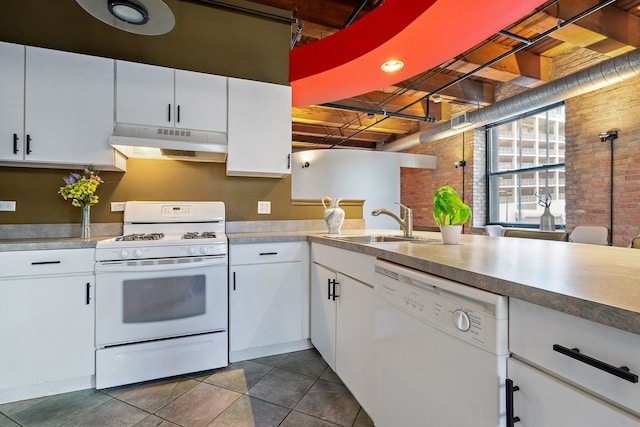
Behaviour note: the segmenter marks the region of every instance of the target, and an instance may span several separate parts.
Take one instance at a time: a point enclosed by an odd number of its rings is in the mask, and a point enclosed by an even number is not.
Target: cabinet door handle
[[[336,288],[337,280],[328,278],[328,299],[335,301],[338,296],[337,294],[336,296]]]
[[[629,368],[625,366],[616,367],[607,363],[581,353],[578,348],[569,349],[558,344],[553,344],[553,350],[586,364],[633,383],[638,383],[638,376],[630,372]]]
[[[519,389],[519,387],[513,385],[513,381],[510,379],[506,379],[505,383],[506,397],[506,423],[507,427],[514,427],[515,423],[520,421],[520,417],[514,416],[513,397],[513,393]]]
[[[17,134],[15,132],[13,135],[13,153],[16,154],[19,152],[18,145],[19,138]]]
[[[168,122],[171,122],[171,104],[168,104]]]
[[[33,266],[40,265],[44,265],[57,264],[61,264],[61,261],[59,260],[56,260],[52,261],[47,261],[31,262],[31,265],[35,265]]]
[[[177,123],[181,122],[180,121],[181,113],[180,115],[181,111],[181,107],[179,104],[177,107],[177,116],[176,114]]]
[[[26,142],[26,155],[31,154],[31,140],[32,140],[30,135],[28,134],[27,133]]]
[[[291,154],[288,154],[287,159],[287,169],[291,169]]]
[[[263,256],[276,255],[279,253],[277,252],[262,252],[258,255]]]
[[[233,291],[236,291],[236,273],[234,270],[233,275]]]
[[[91,286],[90,283],[86,283],[86,305],[89,305],[91,300],[90,294],[90,290]]]

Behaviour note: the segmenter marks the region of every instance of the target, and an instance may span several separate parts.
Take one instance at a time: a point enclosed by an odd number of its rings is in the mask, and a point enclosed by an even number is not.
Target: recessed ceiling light
[[[108,2],[108,9],[112,15],[124,22],[137,25],[144,25],[148,20],[148,14],[146,9],[142,6],[128,0],[114,0]]]
[[[172,30],[175,24],[175,18],[170,8],[161,0],[75,0],[84,10],[97,19],[108,25],[131,33],[143,35],[158,35],[165,34]]]
[[[390,60],[383,63],[381,67],[382,70],[386,72],[394,72],[399,70],[403,68],[404,64],[401,60],[397,60],[393,59],[395,60]]]

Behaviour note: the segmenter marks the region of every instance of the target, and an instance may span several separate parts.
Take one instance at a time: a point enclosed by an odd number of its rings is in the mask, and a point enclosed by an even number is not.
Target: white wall
[[[392,229],[399,228],[397,222],[387,215],[375,217],[370,215],[371,210],[383,208],[400,215],[400,207],[394,203],[400,200],[400,167],[415,167],[435,169],[436,165],[435,156],[422,155],[393,152],[384,152],[344,149],[334,149],[330,150],[314,150],[292,153],[292,199],[320,199],[326,196],[333,198],[339,197],[345,199],[364,199],[363,216],[367,228]],[[309,168],[301,168],[303,162],[309,162]]]

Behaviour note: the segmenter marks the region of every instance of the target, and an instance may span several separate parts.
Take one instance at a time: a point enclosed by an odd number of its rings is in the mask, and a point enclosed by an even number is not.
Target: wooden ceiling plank
[[[552,75],[547,73],[548,67],[544,62],[548,60],[535,54],[522,50],[511,55],[478,73],[478,75],[493,80],[504,81],[510,81],[520,76],[544,82],[551,80]],[[464,61],[459,61],[469,63],[475,68],[491,61],[510,51],[511,47],[498,44],[499,43],[488,43],[468,54],[464,55]]]
[[[340,132],[336,129],[331,129],[324,126],[305,124],[292,124],[292,133],[295,135],[328,137],[341,139],[347,137],[359,140],[365,140],[377,142],[383,142],[389,138],[394,133],[390,132],[375,132],[370,130],[362,131],[362,132],[354,130],[346,129]]]
[[[322,124],[329,127],[338,128],[352,128],[360,129],[364,127],[371,126],[376,129],[383,130],[387,132],[402,134],[411,131],[414,127],[414,121],[403,119],[398,119],[391,117],[383,121],[377,122],[380,117],[358,119],[358,113],[349,111],[333,109],[324,107],[307,107],[303,108],[294,108],[292,112],[293,123],[310,124]]]
[[[616,41],[624,45],[628,45],[638,48],[640,45],[640,17],[636,16],[616,7],[614,3],[614,7],[606,7],[592,13],[573,24],[582,28],[593,32],[602,35],[603,38],[608,38]],[[548,8],[547,13],[551,16],[565,20],[577,15],[582,12],[590,6],[596,5],[598,2],[594,0],[587,2],[584,0],[562,0],[559,5],[559,8]]]
[[[441,95],[454,99],[486,105],[494,102],[494,89],[492,84],[484,83],[476,80],[466,79],[442,91],[437,92]],[[431,76],[423,82],[416,83],[417,79],[411,79],[397,84],[398,87],[403,87],[422,92],[425,94],[434,93],[454,80],[454,76],[439,74]]]

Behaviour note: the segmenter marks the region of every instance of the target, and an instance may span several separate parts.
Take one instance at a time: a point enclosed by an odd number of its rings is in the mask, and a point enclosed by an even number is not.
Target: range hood
[[[109,140],[111,146],[128,158],[133,158],[211,162],[225,162],[227,154],[227,133],[213,132],[165,127],[159,127],[121,123],[117,123],[113,134]]]

